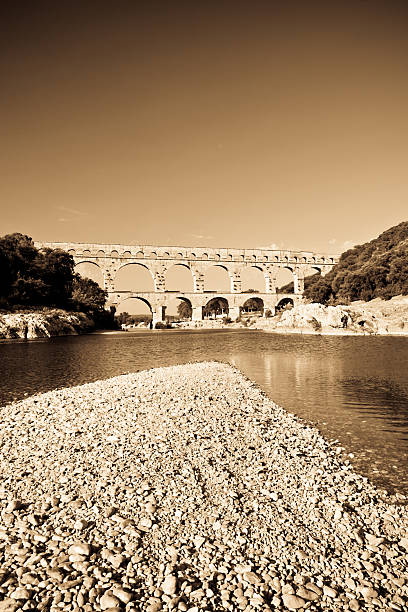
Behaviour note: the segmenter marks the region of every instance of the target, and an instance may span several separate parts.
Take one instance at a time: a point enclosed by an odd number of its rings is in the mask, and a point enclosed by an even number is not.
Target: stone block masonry
[[[241,272],[250,266],[260,270],[264,278],[265,291],[256,295],[263,301],[264,311],[269,310],[273,313],[281,301],[290,297],[294,303],[300,302],[304,287],[304,277],[317,272],[327,274],[337,262],[338,258],[325,254],[302,251],[291,251],[260,249],[242,249],[141,245],[135,246],[115,244],[36,242],[38,248],[60,248],[72,254],[76,264],[87,262],[97,265],[102,272],[104,287],[108,293],[108,305],[117,306],[125,299],[134,298],[142,299],[149,307],[152,313],[154,322],[163,320],[170,299],[177,295],[190,302],[195,320],[202,320],[202,309],[213,297],[225,297],[235,319],[244,304],[253,294],[241,292]],[[119,270],[128,265],[138,265],[147,269],[152,276],[154,291],[145,293],[139,292],[117,292],[116,279]],[[165,279],[167,270],[174,265],[182,265],[191,271],[194,288],[193,292],[180,291],[176,294],[166,294]],[[204,274],[212,266],[219,266],[226,270],[229,278],[229,291],[225,293],[204,291]],[[292,273],[294,285],[294,294],[276,294],[276,274],[281,267],[287,269]]]

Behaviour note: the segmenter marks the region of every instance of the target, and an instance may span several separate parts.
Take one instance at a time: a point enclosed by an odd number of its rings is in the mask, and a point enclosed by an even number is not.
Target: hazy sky
[[[408,2],[392,0],[245,2],[141,2],[13,2],[0,14],[1,210],[0,235],[20,230],[38,240],[254,247],[272,245],[288,248],[341,252],[346,245],[368,241],[390,226],[408,219]]]

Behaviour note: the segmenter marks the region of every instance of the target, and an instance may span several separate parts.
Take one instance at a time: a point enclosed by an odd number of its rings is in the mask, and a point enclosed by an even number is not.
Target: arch
[[[183,253],[179,252],[177,254],[176,252],[175,258],[178,259],[182,259],[184,258]]]
[[[142,259],[144,259],[145,255],[144,255],[143,251],[138,251],[135,256],[135,258]]]
[[[311,266],[311,270],[313,270],[319,273],[320,275],[322,272],[322,271],[321,267],[317,266]]]
[[[208,255],[207,253],[203,253],[201,256],[201,259],[208,260]]]
[[[207,302],[203,309],[203,318],[221,318],[228,315],[229,311],[229,307],[228,300],[223,297],[214,297]]]
[[[117,250],[112,250],[110,254],[111,257],[119,257],[119,254]]]
[[[130,251],[126,251],[123,253],[123,257],[126,258],[131,258],[131,253]]]
[[[262,259],[264,262],[268,262],[268,256],[266,255],[265,254],[262,258]]]
[[[157,257],[157,253],[153,251],[149,254],[149,258],[152,259],[156,259]]]
[[[294,293],[294,282],[293,269],[289,266],[285,265],[278,268],[276,272],[276,293]]]
[[[225,259],[229,260],[227,261],[231,261],[233,260],[233,256],[232,254],[228,254]]]
[[[134,324],[136,326],[144,321],[146,326],[152,321],[153,315],[152,307],[149,301],[142,297],[133,296],[126,297],[117,304],[115,316],[121,315],[123,313],[127,313],[131,316],[128,321],[130,325]]]
[[[105,252],[102,250],[98,250],[96,254],[96,257],[105,257]]]
[[[261,298],[257,297],[253,296],[255,297],[248,298],[244,303],[242,307],[242,312],[255,312],[259,313],[259,312],[263,314],[264,308],[264,302]]]
[[[70,255],[75,256],[76,254],[76,253],[75,249],[69,249],[68,252]]]
[[[83,256],[87,257],[91,257],[91,251],[89,249],[85,249],[83,252]]]
[[[92,280],[98,284],[102,288],[104,288],[104,277],[102,271],[100,267],[96,262],[88,261],[82,261],[75,265],[75,270],[81,277],[88,278]]]
[[[166,251],[166,253],[165,251],[162,255],[163,258],[168,259],[170,258],[170,253]]]
[[[242,269],[240,274],[241,282],[241,292],[258,292],[262,293],[266,291],[266,287],[265,278],[261,268],[258,266],[252,265],[246,267]]]
[[[218,253],[214,255],[214,260],[216,261],[220,261],[221,258],[220,253],[219,255]]]
[[[193,251],[191,254],[190,252],[190,258],[192,259],[196,259],[196,255]]]
[[[189,299],[182,296],[176,294],[169,300],[166,309],[166,319],[173,320],[191,320],[192,316],[192,304]]]
[[[244,261],[245,260],[245,256],[242,254],[241,254],[238,259],[241,261]]]
[[[116,291],[149,292],[155,291],[155,286],[153,274],[146,265],[138,263],[126,263],[118,269],[114,280],[115,290]]]
[[[213,264],[206,269],[204,275],[204,291],[213,291],[219,293],[231,292],[232,280],[227,267],[221,264]]]
[[[277,304],[275,308],[276,311],[279,311],[284,310],[289,308],[293,308],[294,304],[293,298],[287,297],[286,298],[282,298]]]
[[[194,292],[194,277],[191,269],[186,263],[176,263],[169,267],[165,274],[165,291]]]

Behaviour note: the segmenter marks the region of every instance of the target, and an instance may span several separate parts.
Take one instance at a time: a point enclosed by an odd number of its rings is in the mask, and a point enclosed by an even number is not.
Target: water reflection
[[[404,338],[288,336],[242,331],[173,331],[142,332],[114,335],[95,335],[30,342],[6,342],[0,344],[0,402],[4,403],[27,394],[69,385],[74,385],[137,370],[192,361],[217,360],[230,362],[259,384],[277,403],[303,418],[316,423],[326,436],[335,439],[355,456],[352,462],[357,469],[383,486],[408,492],[408,340]]]

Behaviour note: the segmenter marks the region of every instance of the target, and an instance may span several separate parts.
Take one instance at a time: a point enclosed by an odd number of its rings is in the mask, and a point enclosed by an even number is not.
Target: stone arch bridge
[[[260,298],[263,303],[264,311],[269,310],[273,313],[282,301],[290,299],[295,303],[301,301],[304,288],[304,278],[318,271],[325,276],[339,259],[325,254],[301,251],[255,249],[207,248],[166,246],[75,243],[49,242],[35,242],[37,248],[63,249],[72,255],[76,265],[83,263],[92,263],[100,268],[103,278],[104,287],[108,295],[108,305],[116,307],[127,298],[139,298],[151,308],[154,322],[163,321],[169,301],[175,297],[189,301],[192,307],[192,320],[201,320],[203,316],[203,308],[213,297],[221,297],[228,301],[229,315],[232,319],[238,317],[245,302],[252,297]],[[154,292],[118,291],[115,285],[116,276],[122,267],[136,264],[147,269],[153,277]],[[180,265],[190,269],[193,280],[193,292],[166,291],[165,284],[166,273],[173,265]],[[229,278],[229,292],[204,291],[204,274],[212,266],[218,266],[225,269]],[[261,271],[265,281],[265,292],[241,292],[241,272],[250,266]],[[276,290],[276,275],[280,268],[287,268],[293,274],[294,294],[279,294]]]

